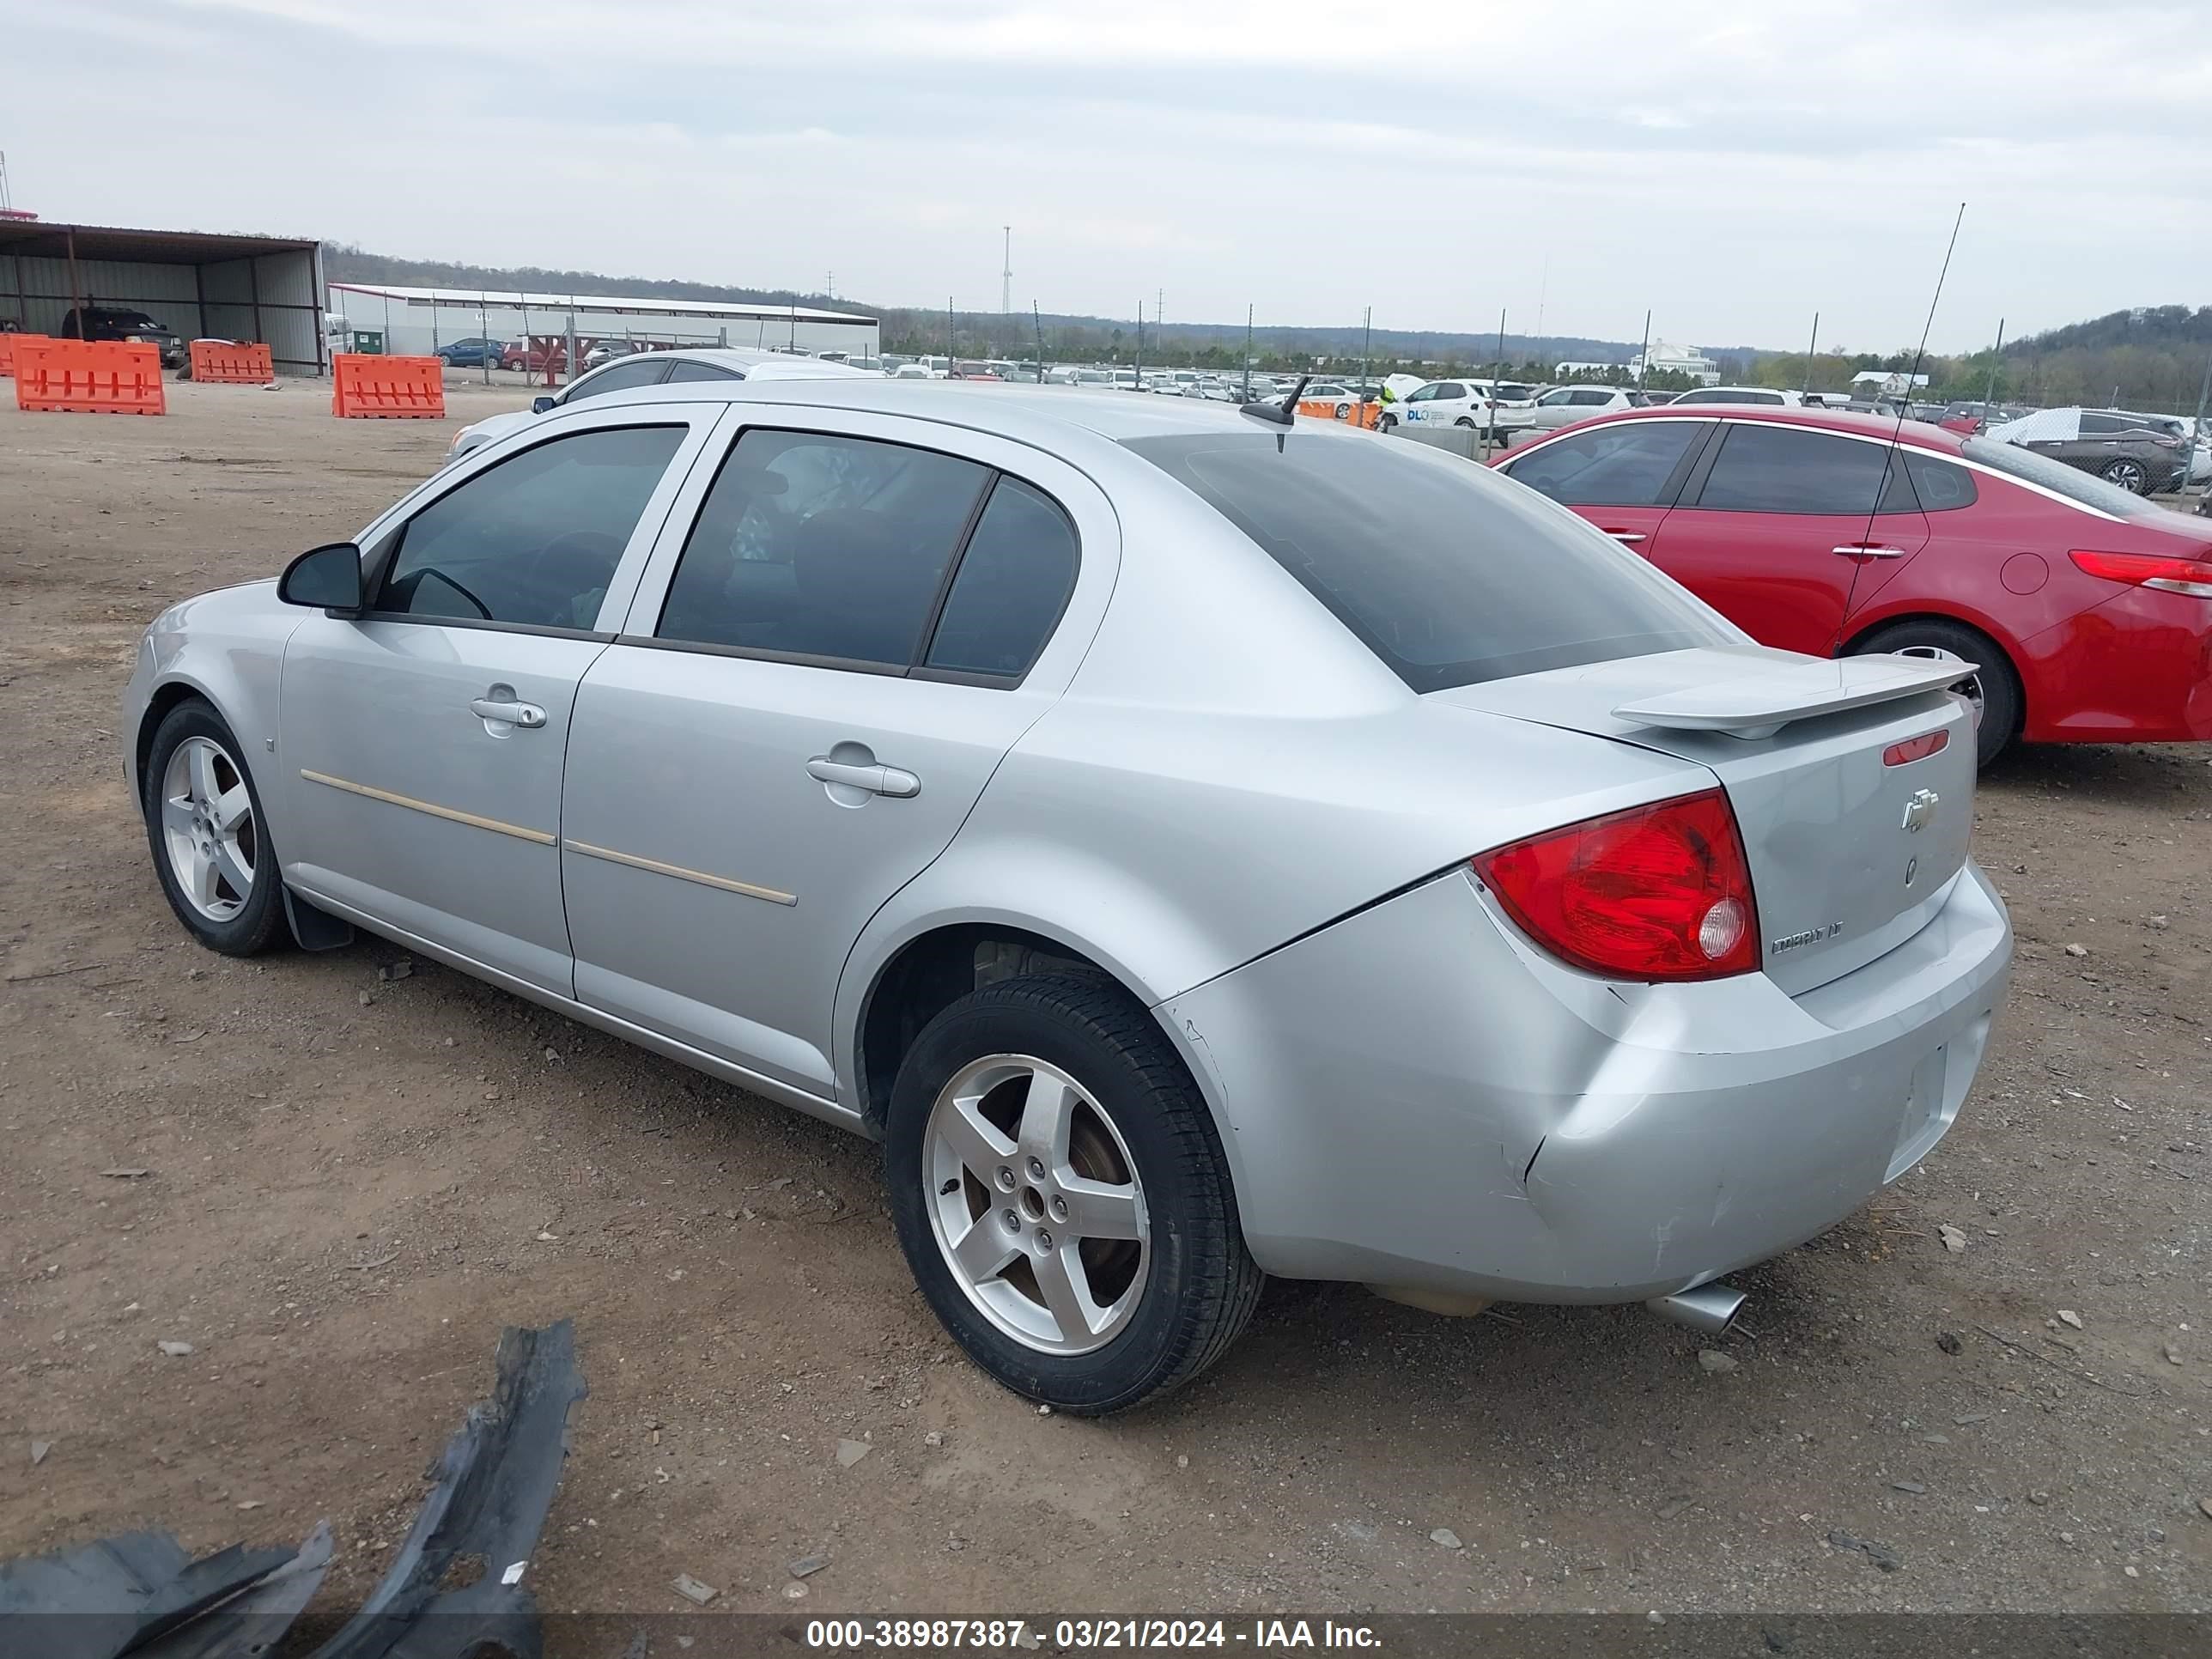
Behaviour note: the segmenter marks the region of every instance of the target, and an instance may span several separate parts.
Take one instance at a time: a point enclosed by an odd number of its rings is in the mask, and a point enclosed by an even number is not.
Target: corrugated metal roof
[[[471,309],[486,307],[582,313],[630,313],[696,317],[799,321],[866,325],[878,320],[866,315],[800,307],[594,295],[568,295],[407,286],[380,283],[333,281],[330,289],[403,302]]]
[[[313,251],[319,245],[316,240],[186,231],[143,229],[0,218],[0,254],[57,258],[67,258],[72,241],[79,261],[104,260],[125,263],[200,264],[275,252]]]

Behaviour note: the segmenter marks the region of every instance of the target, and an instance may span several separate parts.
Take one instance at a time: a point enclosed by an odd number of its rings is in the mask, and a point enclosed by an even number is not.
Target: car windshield
[[[1252,431],[1125,440],[1127,447],[1197,494],[1272,556],[1415,691],[1422,692],[1564,666],[1727,642],[1732,637],[1650,566],[1559,507],[1480,468],[1394,443],[1350,441],[1334,434]]]
[[[2120,519],[2155,521],[2167,516],[2169,510],[2063,462],[2011,443],[1981,436],[1966,438],[1960,451],[1963,457]]]
[[[1527,400],[1534,396],[1534,389],[1528,385],[1517,383],[1501,383],[1495,388],[1495,394],[1498,398],[1510,400]]]

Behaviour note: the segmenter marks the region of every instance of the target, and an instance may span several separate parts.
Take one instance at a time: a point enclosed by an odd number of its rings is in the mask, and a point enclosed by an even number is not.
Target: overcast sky
[[[0,123],[16,205],[58,220],[321,235],[393,254],[820,290],[878,304],[998,306],[1002,225],[1012,224],[1015,305],[1125,316],[1164,289],[1168,319],[1349,322],[1371,304],[1378,326],[1490,329],[1571,334],[1634,340],[1650,306],[1655,335],[1678,343],[1800,347],[1817,308],[1824,343],[1874,350],[1915,342],[1958,203],[1968,211],[1933,338],[1939,351],[1984,344],[2004,314],[2014,335],[2135,304],[2212,302],[2212,33],[2201,4],[1959,0],[1934,4],[1480,0],[0,0],[8,68]]]

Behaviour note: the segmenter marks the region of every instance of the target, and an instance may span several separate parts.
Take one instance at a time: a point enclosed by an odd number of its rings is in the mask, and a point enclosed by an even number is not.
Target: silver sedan
[[[1957,663],[1868,656],[1827,663],[1762,648],[1619,545],[1529,489],[1451,457],[1319,420],[1052,387],[995,389],[868,379],[675,385],[562,407],[459,459],[349,538],[297,557],[282,576],[178,604],[142,640],[120,727],[158,878],[183,926],[218,951],[343,945],[356,927],[883,1144],[898,1238],[927,1297],[957,1343],[1007,1387],[1069,1411],[1112,1412],[1189,1380],[1227,1350],[1269,1274],[1363,1282],[1423,1306],[1640,1301],[1711,1329],[1734,1314],[1723,1275],[1825,1230],[1923,1158],[1952,1124],[1979,1065],[2010,959],[2006,913],[1968,855],[1975,751]]]

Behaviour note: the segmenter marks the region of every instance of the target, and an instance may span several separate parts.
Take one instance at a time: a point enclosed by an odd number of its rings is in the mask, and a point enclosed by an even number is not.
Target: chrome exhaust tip
[[[1654,1314],[1706,1336],[1721,1336],[1731,1328],[1747,1299],[1746,1294],[1723,1283],[1712,1282],[1668,1296],[1649,1299],[1644,1305]]]

